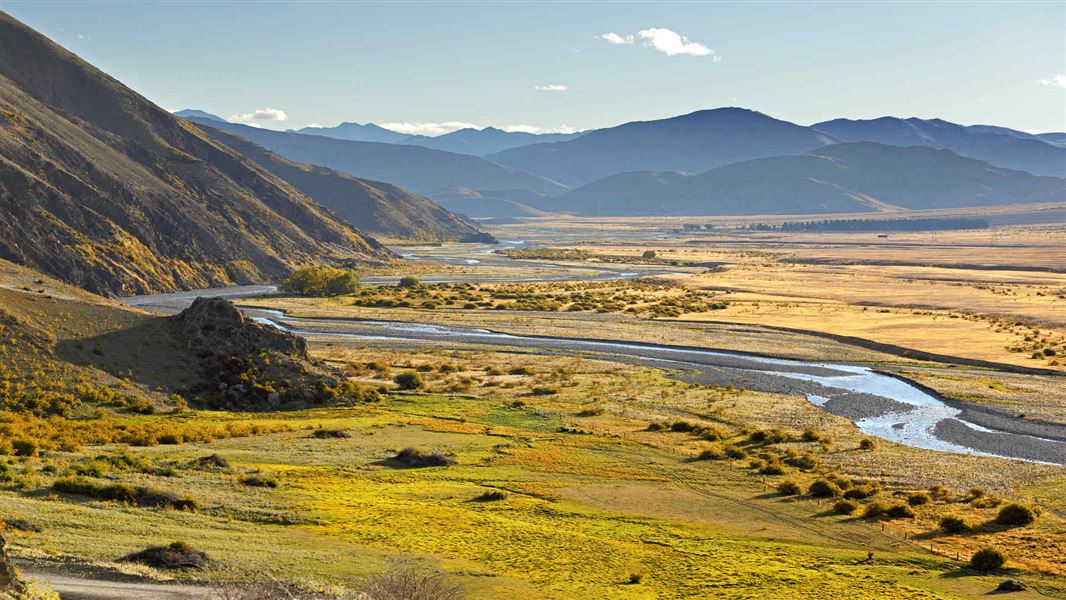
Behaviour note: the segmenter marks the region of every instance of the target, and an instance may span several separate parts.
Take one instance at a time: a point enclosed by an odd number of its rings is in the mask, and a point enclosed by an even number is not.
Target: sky
[[[537,132],[583,130],[725,106],[741,106],[804,125],[834,118],[873,118],[886,115],[942,119],[965,124],[992,124],[1033,132],[1066,131],[1066,2],[592,2],[196,2],[0,0],[0,7],[166,109],[197,108],[237,121],[280,130],[348,121],[382,123],[396,130],[434,135],[465,126],[493,126]]]

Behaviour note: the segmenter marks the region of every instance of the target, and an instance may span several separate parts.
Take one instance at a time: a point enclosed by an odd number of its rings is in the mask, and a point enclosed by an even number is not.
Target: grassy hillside
[[[32,267],[94,291],[119,295],[237,283],[264,282],[280,277],[296,264],[313,261],[387,261],[393,256],[376,242],[365,237],[287,183],[266,172],[7,15],[0,12],[0,158],[0,204],[6,217],[0,223],[0,256]]]

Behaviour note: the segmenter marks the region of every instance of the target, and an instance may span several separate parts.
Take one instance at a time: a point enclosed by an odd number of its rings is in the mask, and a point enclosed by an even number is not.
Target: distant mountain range
[[[394,255],[285,182],[152,103],[13,18],[0,11],[0,171],[0,256],[96,292],[119,295],[278,280],[299,264],[317,261],[379,262],[394,259]]]
[[[839,213],[890,210],[947,208],[1059,200],[1063,200],[1066,179],[1036,176],[1029,173],[1000,168],[947,150],[920,146],[905,147],[866,142],[832,144],[804,154],[763,158],[729,164],[693,176],[670,172],[630,172],[611,176],[558,197],[545,199],[533,205],[543,210],[588,215],[710,215]]]
[[[952,150],[961,155],[989,162],[997,166],[1026,171],[1037,175],[1066,176],[1066,149],[1049,143],[1039,137],[1006,128],[987,126],[963,126],[938,119],[925,120],[915,118],[903,119],[891,117],[869,120],[838,119],[815,124],[811,127],[845,141],[868,141],[901,146],[919,145]]]
[[[521,146],[538,143],[565,141],[581,135],[581,133],[562,134],[560,133],[536,134],[525,132],[509,132],[493,127],[487,127],[483,129],[465,128],[437,136],[411,135],[399,133],[383,128],[375,124],[343,123],[335,127],[306,127],[294,131],[298,133],[323,136],[354,141],[367,141],[422,146],[439,150],[482,156]]]
[[[224,130],[254,142],[290,160],[324,166],[358,177],[387,182],[432,197],[433,192],[459,187],[478,189],[520,189],[549,194],[565,192],[565,186],[551,180],[487,161],[474,156],[408,145],[343,140],[322,136],[269,130],[231,123],[224,123],[193,117],[190,121]]]
[[[724,108],[702,111],[662,120],[627,123],[616,127],[592,131],[569,141],[525,146],[490,155],[488,159],[521,170],[538,174],[573,186],[586,184],[601,178],[623,172],[641,170],[699,172],[733,162],[775,155],[801,153],[839,141],[832,136],[816,130],[773,118],[758,112],[739,108]]]
[[[328,137],[343,140],[388,143],[399,143],[411,135],[389,130],[372,123],[362,124],[354,122],[346,122],[333,127],[324,127],[316,126],[306,127],[291,131],[295,133]]]
[[[362,179],[327,168],[290,161],[262,147],[239,136],[210,126],[201,121],[198,125],[203,131],[292,185],[362,231],[378,237],[397,239],[432,241],[459,241],[488,238],[480,229],[468,221],[444,209],[432,201],[387,183]]]
[[[195,117],[221,122],[227,122],[226,120],[218,116],[201,110],[193,109],[182,109],[184,110],[179,110],[172,113],[174,116],[182,118],[190,118]]]

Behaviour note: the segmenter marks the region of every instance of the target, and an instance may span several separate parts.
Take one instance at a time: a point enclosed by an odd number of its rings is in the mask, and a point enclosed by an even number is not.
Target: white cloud
[[[646,41],[645,45],[652,47],[668,56],[682,55],[699,56],[714,56],[714,51],[700,43],[690,41],[684,36],[672,30],[661,28],[649,28],[638,32],[638,36]]]
[[[569,89],[567,85],[551,84],[546,85],[540,85],[534,86],[534,90],[539,91],[550,91],[555,92],[566,91]]]
[[[573,133],[579,130],[575,128],[564,124],[553,128],[547,128],[522,124],[501,126],[500,129],[509,132],[518,132],[538,134],[553,133]]]
[[[288,119],[287,115],[283,110],[274,108],[267,108],[263,109],[256,109],[252,112],[239,115],[231,115],[230,120],[247,124],[254,124],[260,122],[283,122]]]
[[[429,123],[399,122],[395,122],[379,123],[381,127],[400,133],[416,135],[436,136],[462,129],[469,128],[478,128],[477,125],[465,122],[451,121],[452,122]]]
[[[632,44],[634,41],[634,35],[628,35],[624,36],[611,32],[600,34],[599,38],[604,40],[611,44],[618,45]]]
[[[310,123],[305,127],[318,128],[323,128],[323,125],[316,123],[312,123],[314,122]]]
[[[1066,89],[1066,74],[1059,74],[1049,79],[1046,78],[1038,80],[1040,84],[1046,86],[1062,88]]]

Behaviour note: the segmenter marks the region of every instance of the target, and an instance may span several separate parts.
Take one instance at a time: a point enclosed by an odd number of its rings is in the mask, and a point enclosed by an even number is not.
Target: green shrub
[[[778,428],[772,428],[774,429],[759,430],[752,432],[749,436],[749,440],[754,443],[775,444],[781,443],[789,441],[790,437],[788,433]]]
[[[37,456],[38,452],[38,447],[37,443],[31,440],[23,439],[19,439],[11,442],[14,456],[29,457]]]
[[[282,289],[288,292],[304,296],[324,297],[348,294],[355,292],[359,287],[359,280],[353,271],[320,265],[300,268],[292,272],[282,283]]]
[[[786,456],[784,462],[799,469],[808,471],[817,468],[819,463],[817,458],[813,454],[807,453],[799,455]]]
[[[998,513],[995,522],[1002,525],[1015,526],[1026,525],[1035,521],[1037,514],[1032,508],[1016,503],[1011,503],[1002,507]]]
[[[239,480],[241,484],[252,487],[277,488],[279,484],[277,480],[271,477],[263,475],[254,474],[243,477]]]
[[[417,277],[411,276],[404,276],[399,279],[398,286],[404,288],[409,288],[418,287],[421,283]]]
[[[630,574],[627,580],[627,584],[631,585],[635,585],[640,584],[643,580],[643,576],[639,574]]]
[[[863,516],[868,519],[877,519],[883,517],[887,510],[884,504],[875,501],[870,503],[865,510]]]
[[[858,503],[851,500],[845,500],[841,500],[835,503],[833,507],[833,513],[840,515],[850,515],[856,512],[859,507]]]
[[[919,506],[929,504],[932,500],[929,494],[922,492],[917,492],[909,495],[907,501],[908,505],[913,506]]]
[[[903,503],[899,503],[891,505],[886,510],[884,515],[891,519],[912,518],[916,515],[911,507]]]
[[[970,525],[961,517],[954,515],[947,515],[940,518],[939,525],[942,530],[948,533],[962,533],[967,531],[970,529]]]
[[[131,503],[141,506],[171,508],[182,510],[195,510],[199,504],[192,498],[178,496],[171,492],[136,486],[123,483],[93,480],[85,477],[70,477],[58,479],[52,483],[53,489],[60,492],[91,497],[99,499]]]
[[[484,502],[501,501],[506,499],[508,495],[504,492],[499,490],[494,490],[492,491],[486,491],[478,496],[473,500],[480,502]]]
[[[401,390],[416,390],[422,388],[424,385],[424,381],[419,373],[412,371],[398,373],[394,378],[394,382],[398,385]]]
[[[844,491],[843,496],[845,499],[854,500],[866,499],[879,493],[879,488],[874,485],[867,484],[854,486]]]
[[[802,492],[800,485],[793,481],[787,480],[778,484],[777,488],[777,492],[782,495],[786,495],[793,496],[801,494]]]
[[[1006,560],[1005,556],[1000,550],[993,548],[987,547],[979,550],[971,557],[970,566],[975,570],[984,572],[996,570],[1002,567]]]
[[[817,430],[813,428],[809,428],[804,431],[801,437],[802,440],[806,442],[815,442],[819,441],[823,439],[822,435]]]
[[[392,459],[407,466],[419,468],[423,467],[448,466],[455,464],[456,461],[440,452],[435,450],[427,454],[416,449],[408,447],[402,450]]]
[[[725,453],[721,449],[715,448],[708,448],[700,452],[694,459],[698,461],[711,460],[721,460],[726,457]]]
[[[153,546],[138,552],[130,554],[121,559],[122,561],[143,564],[156,568],[171,569],[203,568],[212,561],[204,552],[195,549],[185,542],[175,542],[167,546]]]
[[[868,451],[873,451],[876,447],[876,441],[871,438],[863,438],[860,442],[859,447],[861,450]]]
[[[840,487],[834,483],[825,479],[820,479],[813,482],[808,489],[808,493],[812,496],[822,498],[837,497],[841,492]]]

